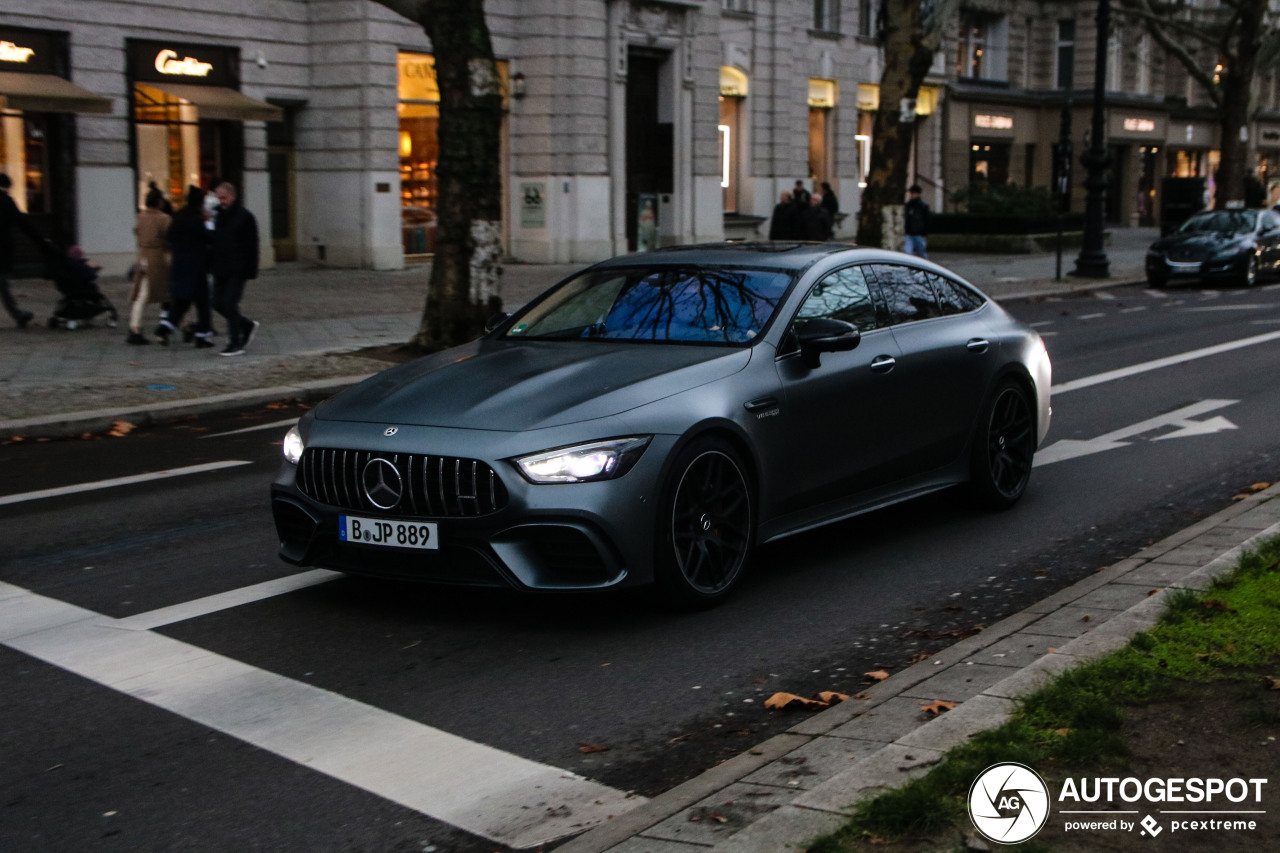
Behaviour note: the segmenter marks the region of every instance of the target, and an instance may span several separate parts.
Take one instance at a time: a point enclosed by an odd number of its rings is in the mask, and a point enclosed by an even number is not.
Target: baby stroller
[[[111,328],[117,326],[118,312],[114,306],[98,287],[98,265],[89,263],[79,246],[73,246],[63,254],[52,244],[46,244],[45,251],[46,276],[53,281],[61,297],[48,323],[49,329],[62,328],[70,330],[92,325],[95,318],[102,314],[107,314],[106,325]]]

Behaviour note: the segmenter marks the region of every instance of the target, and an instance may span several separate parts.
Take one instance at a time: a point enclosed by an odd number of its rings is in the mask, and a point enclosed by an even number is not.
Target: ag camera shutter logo
[[[1047,785],[1039,774],[1030,768],[1018,763],[1000,763],[990,767],[977,777],[969,792],[969,813],[975,828],[986,838],[999,844],[1016,844],[1033,837],[1047,822],[1050,800]]]

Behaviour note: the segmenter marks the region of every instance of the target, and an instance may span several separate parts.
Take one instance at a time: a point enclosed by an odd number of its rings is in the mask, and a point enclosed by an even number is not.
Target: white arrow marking
[[[1092,439],[1082,440],[1065,439],[1056,442],[1037,452],[1034,461],[1036,467],[1127,446],[1132,438],[1167,427],[1176,427],[1175,431],[1153,438],[1159,440],[1209,434],[1238,427],[1221,415],[1201,422],[1191,419],[1234,404],[1237,400],[1205,400]]]

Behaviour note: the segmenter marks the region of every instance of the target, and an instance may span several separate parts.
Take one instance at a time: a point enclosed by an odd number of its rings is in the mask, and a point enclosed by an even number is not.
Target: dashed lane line
[[[299,418],[294,417],[288,419],[222,432],[200,436],[201,439],[206,439],[236,435],[263,430],[280,428],[292,426],[298,422]]]
[[[22,493],[0,496],[0,505],[8,505],[85,492],[154,481],[193,474],[203,473],[252,464],[252,462],[243,460],[225,460],[220,461],[147,473]]]
[[[13,649],[367,791],[491,841],[519,849],[535,848],[581,831],[642,804],[645,800],[569,772],[476,743],[323,689],[275,674],[148,630],[126,630],[119,620],[0,582],[0,642]]]
[[[133,630],[148,630],[192,619],[300,590],[342,577],[342,573],[323,569],[314,569],[200,598],[190,601],[116,620],[115,627]]]

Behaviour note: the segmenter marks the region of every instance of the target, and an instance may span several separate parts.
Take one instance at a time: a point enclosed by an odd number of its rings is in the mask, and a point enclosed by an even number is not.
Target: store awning
[[[56,75],[8,72],[0,72],[0,93],[5,108],[38,112],[95,113],[110,113],[112,109],[112,100],[94,93]]]
[[[252,98],[230,88],[172,83],[166,82],[149,82],[145,84],[168,94],[188,101],[197,107],[201,118],[259,121],[281,121],[284,117],[284,109]]]

